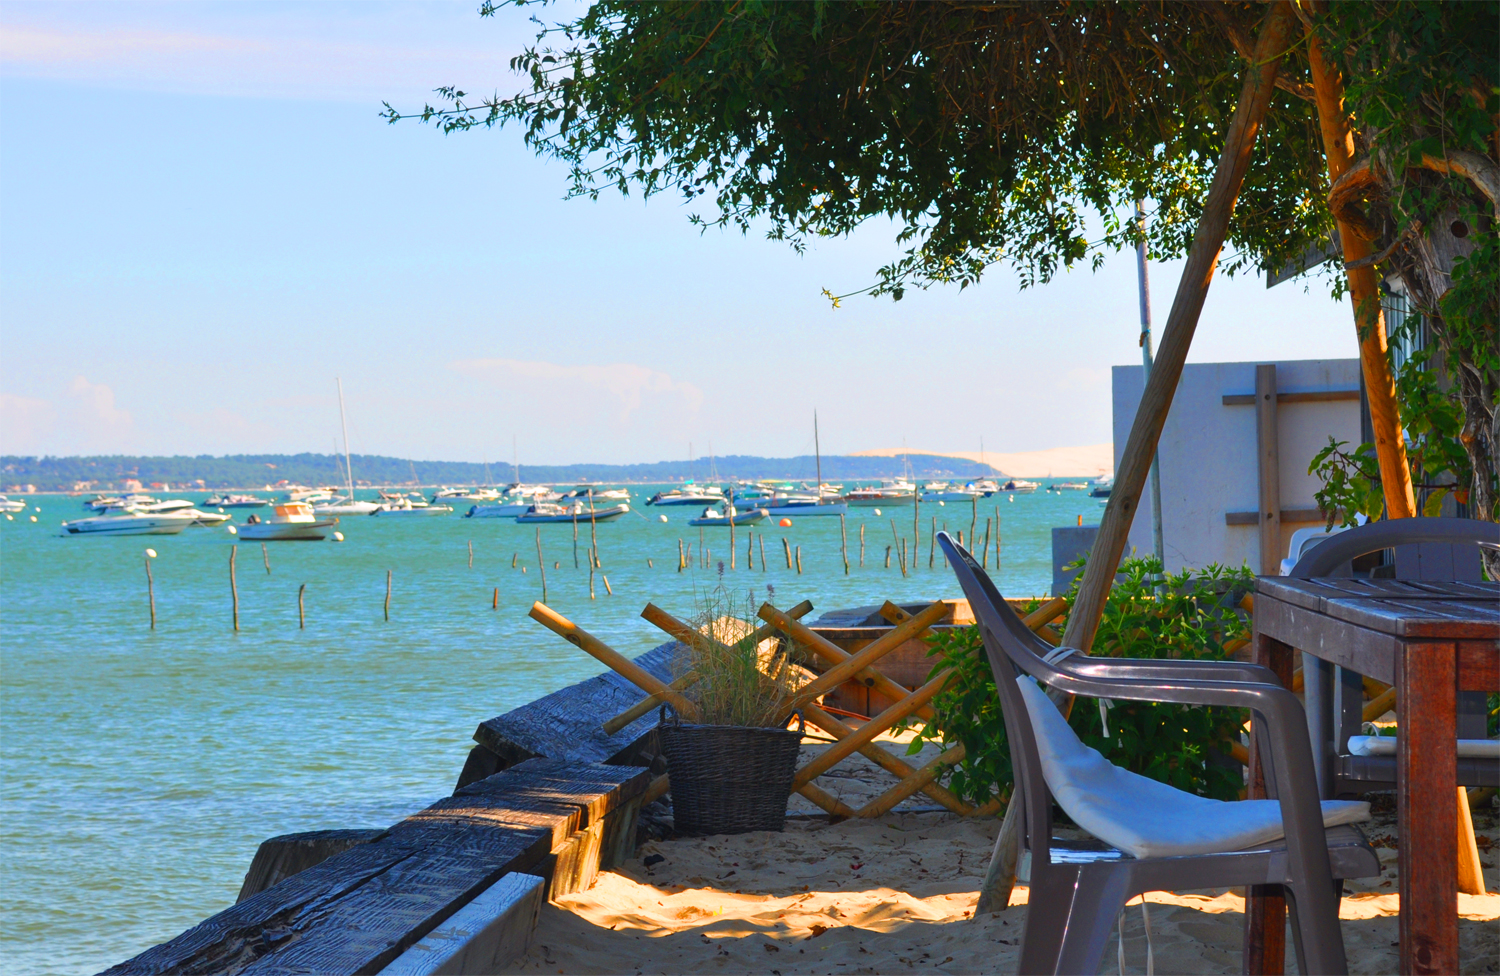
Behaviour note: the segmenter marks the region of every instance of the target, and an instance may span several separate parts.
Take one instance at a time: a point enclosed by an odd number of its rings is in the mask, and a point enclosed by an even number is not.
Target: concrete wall
[[[1185,368],[1159,444],[1165,563],[1168,571],[1217,563],[1235,566],[1246,564],[1260,574],[1258,525],[1225,525],[1226,512],[1255,512],[1258,507],[1256,412],[1254,405],[1224,406],[1222,396],[1254,393],[1256,362],[1189,364]],[[1356,399],[1325,402],[1278,404],[1281,509],[1314,509],[1318,480],[1306,472],[1313,457],[1333,437],[1356,447],[1360,442],[1359,403]],[[1278,393],[1358,389],[1360,381],[1358,359],[1276,362]],[[1113,367],[1113,431],[1117,472],[1143,387],[1140,365]],[[1149,489],[1132,524],[1128,547],[1145,556],[1153,551]],[[1280,551],[1284,554],[1292,532],[1303,524],[1283,524]]]
[[[1081,570],[1063,568],[1091,552],[1099,527],[1095,525],[1055,527],[1051,531],[1052,555],[1052,580],[1050,595],[1057,596],[1066,594]]]

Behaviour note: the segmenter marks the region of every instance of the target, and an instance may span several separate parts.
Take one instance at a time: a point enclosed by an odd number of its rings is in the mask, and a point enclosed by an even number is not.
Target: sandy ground
[[[582,974],[591,973],[952,973],[1015,972],[1025,919],[1026,887],[1019,886],[1007,911],[975,920],[972,913],[998,825],[995,819],[965,820],[944,812],[911,812],[931,802],[920,797],[879,820],[854,820],[832,825],[811,816],[790,818],[785,831],[649,842],[616,871],[601,874],[592,889],[544,906],[535,945],[509,972]],[[1239,973],[1243,899],[1232,891],[1147,894],[1156,967],[1160,973]],[[1395,816],[1387,811],[1365,827],[1386,868],[1381,877],[1349,882],[1340,915],[1352,974],[1396,972]],[[1459,896],[1462,973],[1500,973],[1500,895]],[[861,759],[841,766],[818,783],[857,805],[894,781]],[[1500,820],[1492,807],[1476,816],[1487,889],[1500,892]],[[1126,972],[1145,972],[1146,943],[1140,910],[1132,906],[1125,914]],[[1102,972],[1117,972],[1116,944],[1110,945]],[[808,742],[803,760],[824,746]],[[1297,971],[1289,949],[1288,972]]]

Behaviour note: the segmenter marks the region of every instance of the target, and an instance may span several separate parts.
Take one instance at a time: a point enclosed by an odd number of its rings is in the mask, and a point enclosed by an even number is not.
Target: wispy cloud
[[[615,423],[622,425],[649,403],[696,414],[705,399],[703,391],[691,383],[677,380],[668,374],[635,364],[619,363],[604,365],[564,365],[540,361],[527,361],[499,358],[455,360],[448,367],[460,374],[503,387],[520,387],[556,403],[583,396],[596,400],[601,393],[615,401],[611,411]]]
[[[70,382],[69,391],[80,419],[86,423],[113,428],[128,428],[134,423],[130,413],[117,407],[114,390],[109,385],[92,383],[85,377],[79,374]]]

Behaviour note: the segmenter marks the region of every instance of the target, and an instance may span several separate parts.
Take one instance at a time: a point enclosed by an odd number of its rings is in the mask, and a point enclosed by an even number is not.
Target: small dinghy
[[[700,517],[689,520],[688,524],[695,527],[708,526],[737,526],[757,523],[767,518],[769,513],[766,509],[760,508],[739,512],[732,506],[728,506],[726,512],[712,507],[705,509]]]
[[[516,517],[516,523],[558,523],[562,522],[595,523],[611,521],[621,518],[630,511],[629,505],[624,503],[609,508],[589,510],[580,505],[569,507],[554,504],[542,503],[533,506],[526,512]]]
[[[311,505],[305,502],[288,502],[275,504],[271,517],[263,521],[256,515],[251,515],[248,521],[237,529],[238,537],[245,540],[260,541],[287,540],[323,540],[326,536],[326,530],[339,523],[337,518],[319,520],[315,515]]]

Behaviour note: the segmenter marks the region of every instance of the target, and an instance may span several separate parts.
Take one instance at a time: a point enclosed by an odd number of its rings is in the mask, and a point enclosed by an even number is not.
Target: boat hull
[[[71,535],[177,535],[193,524],[193,519],[186,517],[165,518],[146,516],[136,518],[101,516],[62,523],[64,530]]]
[[[238,528],[238,538],[253,541],[318,541],[326,538],[327,530],[337,524],[337,520],[311,522],[287,523],[264,522],[244,525]]]
[[[656,496],[646,501],[646,505],[660,507],[714,504],[718,504],[724,500],[723,496],[707,495],[681,495],[668,497]]]
[[[433,517],[451,514],[454,509],[447,505],[429,505],[407,508],[378,508],[368,514],[378,517]]]
[[[690,519],[688,525],[696,527],[723,527],[732,525],[738,526],[754,524],[767,519],[769,515],[765,509],[757,509],[745,512],[738,513],[732,517],[703,517]]]
[[[910,494],[899,494],[901,495],[877,496],[857,496],[845,498],[845,503],[850,507],[890,507],[910,505],[915,504],[915,497]]]
[[[612,508],[590,512],[544,513],[526,512],[516,518],[517,523],[535,524],[548,523],[594,523],[614,521],[628,513],[629,507],[626,503]]]
[[[770,504],[757,506],[760,510],[766,512],[768,517],[792,517],[837,516],[847,514],[848,504],[843,502],[835,503],[810,503],[783,505]]]
[[[530,503],[507,503],[499,504],[472,505],[463,518],[515,518],[525,513],[534,506]]]

